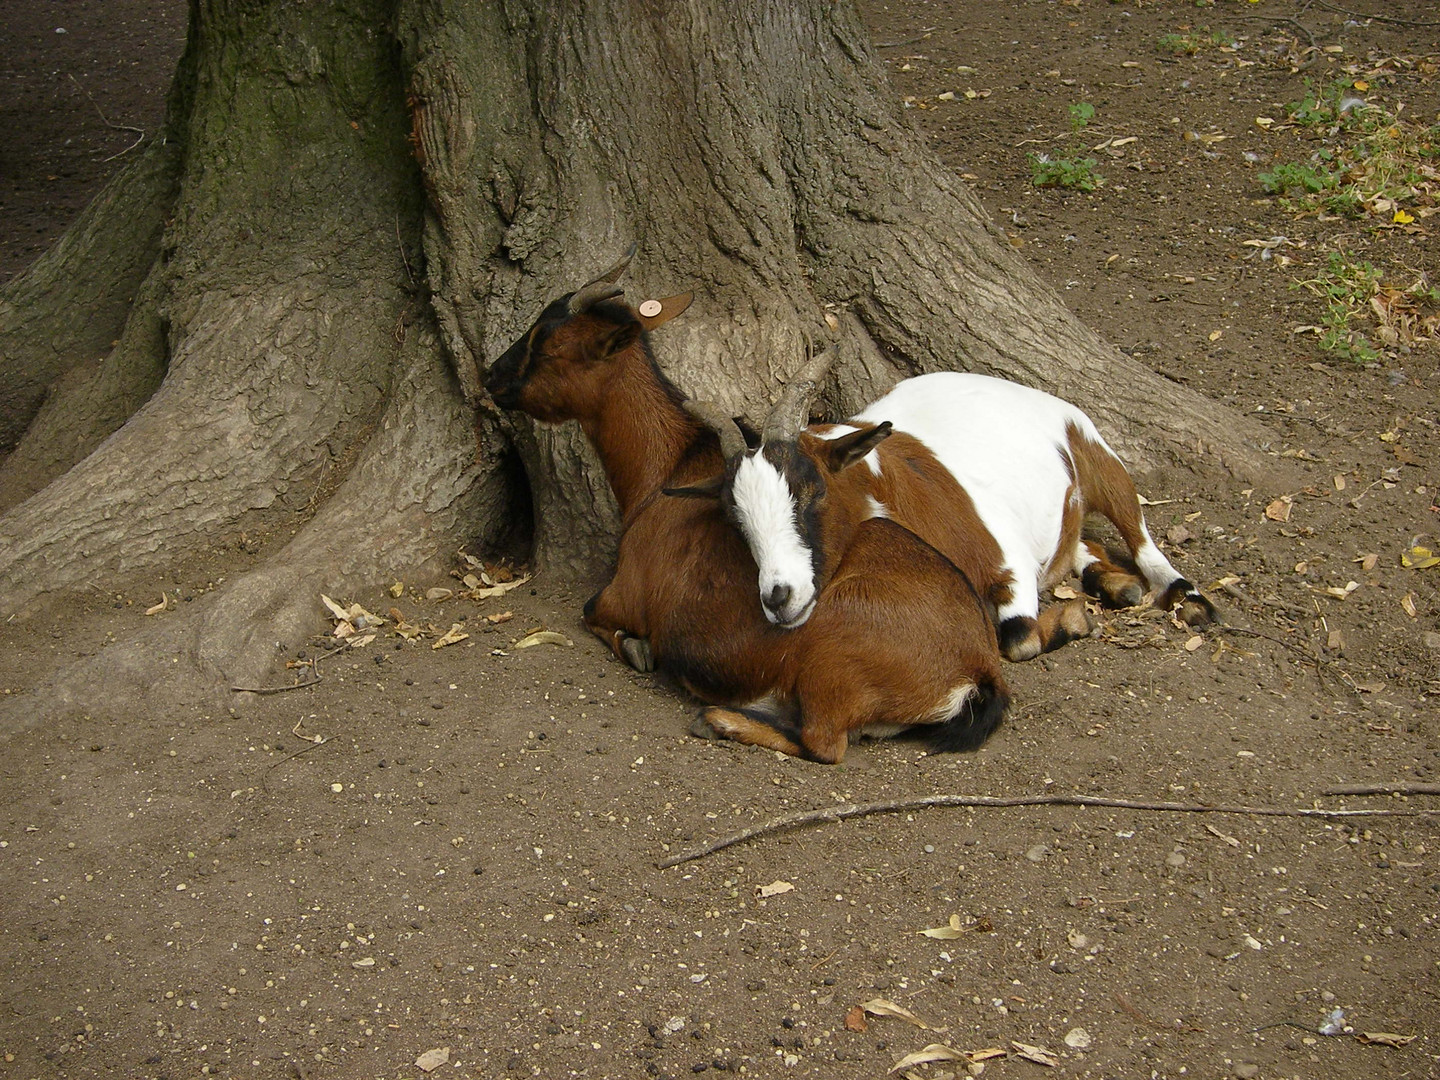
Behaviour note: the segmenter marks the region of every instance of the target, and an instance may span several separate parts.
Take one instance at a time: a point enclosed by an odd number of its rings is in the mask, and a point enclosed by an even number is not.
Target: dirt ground
[[[470,636],[444,649],[394,636],[321,660],[315,687],[236,699],[228,711],[202,716],[163,701],[123,722],[76,717],[6,734],[0,785],[0,1077],[418,1077],[427,1051],[449,1052],[432,1076],[672,1077],[718,1070],[762,1077],[873,1078],[932,1043],[976,1056],[908,1066],[906,1076],[1331,1078],[1440,1076],[1440,839],[1434,816],[1328,819],[1053,805],[900,810],[774,833],[665,870],[656,863],[731,832],[804,810],[941,795],[1087,795],[1200,805],[1434,810],[1440,745],[1440,570],[1410,549],[1438,546],[1437,344],[1365,327],[1375,355],[1350,359],[1319,346],[1325,303],[1307,288],[1345,250],[1404,288],[1437,267],[1435,192],[1358,216],[1298,209],[1263,191],[1260,174],[1340,145],[1325,125],[1291,121],[1287,106],[1332,81],[1421,129],[1440,120],[1440,17],[1426,0],[1350,1],[1389,18],[1374,22],[1325,3],[867,3],[861,5],[896,90],[946,166],[968,176],[997,222],[1082,318],[1157,371],[1268,422],[1275,450],[1307,472],[1294,491],[1179,473],[1143,478],[1152,527],[1177,565],[1216,598],[1227,625],[1196,637],[1149,610],[1102,614],[1096,636],[1009,671],[1016,704],[1005,728],[978,754],[929,757],[907,742],[861,744],[833,769],[686,735],[692,704],[611,660],[577,623],[586,589],[537,580],[491,601],[424,598],[452,581],[406,581],[404,594],[335,597]],[[184,28],[184,4],[69,0],[7,8],[1,44],[0,275],[17,273],[66,226],[140,130],[154,132]],[[0,685],[22,696],[56,665],[135,633],[160,595],[194,604],[251,554],[237,538],[226,555],[0,627]],[[1095,159],[1107,182],[1095,192],[1033,186],[1031,153]],[[1411,795],[1326,795],[1340,785],[1409,786]],[[856,1011],[877,998],[909,1011],[917,1021]],[[574,642],[513,647],[537,627]],[[279,643],[297,660],[327,648],[313,641]]]

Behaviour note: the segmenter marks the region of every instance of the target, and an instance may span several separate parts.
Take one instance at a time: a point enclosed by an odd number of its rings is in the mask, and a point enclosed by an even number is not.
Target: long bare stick
[[[1326,795],[1440,795],[1440,783],[1413,782],[1408,783],[1365,785],[1343,785],[1323,789],[1319,794]]]
[[[1164,812],[1217,813],[1254,816],[1334,818],[1396,816],[1427,816],[1440,814],[1440,810],[1392,810],[1380,809],[1332,810],[1313,808],[1258,807],[1217,804],[1212,805],[1124,799],[1081,795],[1050,794],[1006,797],[959,795],[939,795],[863,804],[849,803],[786,815],[716,840],[696,849],[669,857],[656,864],[663,869],[702,858],[731,846],[786,829],[842,820],[853,817],[939,807],[1012,807],[1046,805],[1089,806]]]

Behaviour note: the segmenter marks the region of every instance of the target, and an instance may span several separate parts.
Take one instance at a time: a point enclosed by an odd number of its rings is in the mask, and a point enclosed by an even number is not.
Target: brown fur
[[[934,546],[968,577],[993,610],[1012,599],[1013,575],[1003,567],[1002,551],[978,514],[968,493],[922,442],[903,432],[893,432],[874,448],[881,466],[878,477],[863,461],[852,463],[834,445],[874,429],[873,425],[857,425],[857,435],[828,440],[819,436],[834,425],[817,425],[799,435],[795,448],[813,461],[825,479],[826,503],[821,525],[824,560],[816,581],[822,590],[837,559],[846,552],[856,529],[870,514],[868,499],[872,497],[885,506],[888,517]],[[1001,649],[1011,661],[1027,660],[1089,633],[1088,618],[1083,630],[1073,612],[1022,620],[1009,628]],[[1070,537],[1070,551],[1079,537],[1083,514],[1067,515],[1061,538]],[[806,492],[796,491],[797,502],[804,503]]]
[[[863,528],[856,551],[841,563],[836,580],[806,627],[794,632],[776,629],[763,617],[754,585],[757,571],[743,539],[714,499],[667,498],[660,488],[691,486],[725,471],[717,440],[684,411],[675,392],[654,367],[644,335],[613,324],[610,314],[561,315],[553,304],[535,327],[492,365],[485,383],[500,403],[552,422],[576,418],[601,455],[625,520],[614,577],[585,608],[584,624],[624,662],[669,673],[699,698],[718,706],[715,729],[746,741],[823,761],[841,760],[851,731],[869,724],[939,724],[946,748],[975,747],[997,725],[1008,702],[992,625],[978,596],[954,566],[910,533],[886,521]],[[948,716],[939,713],[961,683],[975,685],[974,702]]]
[[[939,553],[893,523],[874,518],[860,526],[837,571],[821,595],[809,621],[785,635],[792,646],[781,650],[785,662],[771,691],[779,717],[799,712],[798,723],[787,724],[732,708],[707,708],[703,720],[725,737],[828,763],[842,760],[851,735],[870,725],[950,724],[969,713],[949,736],[965,746],[982,742],[1008,700],[994,630],[969,585]],[[971,700],[953,708],[954,693],[968,687]],[[994,714],[994,722],[984,719],[987,706]],[[903,612],[903,627],[898,625],[896,612]]]

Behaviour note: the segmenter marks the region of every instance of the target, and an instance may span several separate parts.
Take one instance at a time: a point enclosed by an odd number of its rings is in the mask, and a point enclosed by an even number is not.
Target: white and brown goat
[[[484,382],[497,403],[547,421],[577,420],[600,454],[625,521],[613,579],[584,606],[584,623],[620,658],[642,670],[660,670],[710,705],[692,729],[824,762],[840,761],[852,734],[915,728],[938,750],[977,748],[1001,721],[1008,702],[995,632],[984,601],[961,573],[937,551],[892,521],[878,520],[859,527],[803,628],[789,632],[770,623],[753,589],[757,570],[744,540],[715,500],[664,498],[663,488],[691,486],[725,472],[727,461],[719,435],[685,409],[683,395],[659,372],[646,331],[685,307],[688,297],[628,306],[615,282],[630,256],[612,270],[547,307],[535,324],[490,367]]]
[[[1039,608],[1039,590],[1055,585],[1072,570],[1081,576],[1083,587],[1109,606],[1134,606],[1154,589],[1157,604],[1194,626],[1215,620],[1215,608],[1168,561],[1149,536],[1132,479],[1086,415],[1068,402],[1018,384],[973,374],[939,373],[908,379],[847,423],[806,427],[804,409],[768,421],[761,444],[741,461],[730,484],[733,511],[758,566],[758,593],[768,619],[780,627],[802,626],[859,524],[874,517],[891,518],[930,543],[963,570],[994,606],[1002,652],[1013,661],[1027,659],[1089,632],[1089,618],[1078,603]],[[1101,543],[1081,537],[1084,517],[1093,511],[1113,522],[1134,560],[1134,570],[1112,562]]]

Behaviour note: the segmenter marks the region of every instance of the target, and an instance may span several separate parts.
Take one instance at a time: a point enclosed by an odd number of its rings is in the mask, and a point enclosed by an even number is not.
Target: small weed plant
[[[1320,350],[1336,358],[1359,364],[1379,362],[1382,347],[1440,338],[1440,291],[1423,272],[1407,287],[1385,283],[1382,270],[1346,251],[1333,251],[1328,254],[1325,268],[1313,278],[1296,282],[1296,286],[1307,289],[1322,300],[1326,308],[1316,329]]]
[[[1283,208],[1297,212],[1324,211],[1354,218],[1380,217],[1392,224],[1407,224],[1414,219],[1405,207],[1434,203],[1440,192],[1440,124],[1421,128],[1356,95],[1369,87],[1363,80],[1343,80],[1326,84],[1309,82],[1304,97],[1288,106],[1289,119],[1297,125],[1322,129],[1327,143],[1306,162],[1281,163],[1257,176],[1264,191],[1279,196]]]
[[[1036,188],[1060,187],[1092,193],[1105,183],[1105,178],[1097,171],[1098,161],[1092,157],[1059,157],[1053,158],[1048,155],[1032,153],[1028,155],[1032,170],[1032,182]]]
[[[1078,150],[1067,156],[1053,156],[1042,153],[1030,153],[1027,157],[1031,167],[1033,185],[1038,188],[1062,188],[1092,193],[1105,184],[1105,178],[1098,170],[1098,161],[1094,157],[1082,156]],[[1096,108],[1092,103],[1082,101],[1070,105],[1068,109],[1072,137],[1078,137],[1096,115]]]
[[[1196,55],[1209,49],[1232,48],[1235,44],[1234,38],[1222,31],[1212,31],[1207,27],[1201,27],[1193,31],[1170,33],[1161,36],[1158,42],[1160,48],[1175,55]]]

